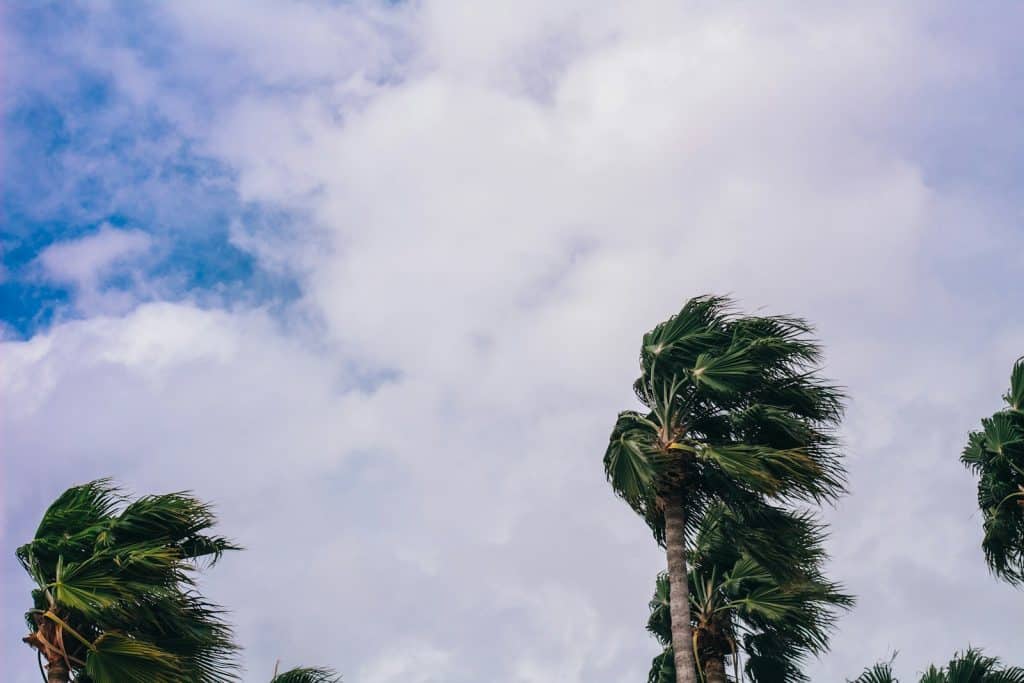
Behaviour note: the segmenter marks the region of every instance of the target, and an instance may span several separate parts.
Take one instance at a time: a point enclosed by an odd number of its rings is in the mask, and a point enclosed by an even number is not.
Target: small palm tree
[[[275,674],[269,683],[339,683],[342,679],[337,673],[330,669],[325,668],[303,667],[297,667],[278,674],[275,667]]]
[[[47,681],[58,683],[73,680],[83,683],[178,683],[185,681],[216,683],[237,680],[236,649],[229,626],[222,620],[222,610],[204,600],[194,589],[193,573],[202,564],[213,565],[225,551],[238,548],[228,540],[205,533],[217,522],[210,507],[185,493],[146,496],[130,501],[106,479],[67,489],[46,511],[32,541],[16,550],[18,559],[37,586],[32,592],[32,607],[25,616],[31,633],[24,639],[46,663]]]
[[[1010,389],[1004,396],[1006,407],[989,418],[982,420],[982,430],[970,433],[961,461],[975,474],[979,476],[978,500],[984,519],[983,525],[984,533],[982,545],[988,565],[995,575],[1013,584],[1024,583],[1024,357],[1016,362],[1011,375]]]
[[[820,574],[826,556],[823,550],[823,530],[807,513],[792,513],[771,507],[741,515],[718,504],[706,513],[691,556],[690,585],[692,648],[697,656],[698,672],[707,683],[725,683],[727,663],[730,659],[739,681],[740,653],[746,654],[746,671],[752,680],[767,683],[788,683],[808,680],[800,669],[806,656],[824,652],[838,611],[852,606],[854,600]],[[664,573],[658,579],[647,629],[667,648],[671,647],[669,588]],[[666,669],[664,652],[653,664],[649,680],[653,683],[672,680]]]
[[[1016,667],[1004,667],[997,658],[983,655],[980,650],[971,648],[962,653],[957,653],[945,667],[938,668],[933,665],[921,676],[920,683],[1024,683],[1024,668]],[[898,683],[892,672],[891,662],[873,665],[850,683]]]
[[[843,492],[843,475],[832,431],[841,416],[842,392],[817,378],[820,348],[810,337],[811,327],[800,319],[784,316],[762,317],[732,315],[727,298],[699,297],[689,301],[679,313],[644,335],[640,356],[641,374],[633,388],[645,410],[620,412],[604,458],[605,472],[614,490],[644,518],[666,550],[671,602],[689,606],[686,537],[696,529],[706,509],[714,500],[747,507],[764,499],[828,501]],[[697,680],[688,608],[673,610],[672,639],[678,681],[691,683]]]

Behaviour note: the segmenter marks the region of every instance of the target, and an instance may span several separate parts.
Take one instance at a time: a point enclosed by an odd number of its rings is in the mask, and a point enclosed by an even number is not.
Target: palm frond
[[[270,683],[337,683],[341,681],[341,677],[337,673],[330,669],[325,668],[303,667],[296,667],[275,676]]]
[[[670,643],[664,648],[662,652],[653,659],[650,671],[648,677],[648,683],[676,683],[677,679],[674,658],[674,651]]]
[[[1015,362],[1011,375],[1011,381],[1009,390],[1004,398],[1012,411],[1017,412],[1024,410],[1024,356]]]
[[[606,475],[614,490],[635,509],[642,505],[650,492],[656,473],[654,458],[656,454],[657,426],[634,411],[625,411],[620,414],[610,437],[604,460]]]
[[[177,658],[154,645],[137,639],[114,633],[104,633],[94,643],[86,659],[85,671],[91,679],[97,683],[120,681],[127,683],[177,683],[183,679],[183,672]]]
[[[898,679],[895,678],[892,669],[892,659],[888,662],[877,663],[864,671],[861,675],[848,683],[898,683]]]

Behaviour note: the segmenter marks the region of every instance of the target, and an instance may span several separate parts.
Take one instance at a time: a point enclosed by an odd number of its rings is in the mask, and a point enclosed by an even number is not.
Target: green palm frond
[[[636,509],[645,501],[650,492],[656,475],[657,441],[658,425],[634,411],[623,411],[619,416],[609,442],[604,461],[606,475],[618,494]]]
[[[774,497],[814,498],[826,496],[830,492],[831,477],[805,452],[800,449],[781,450],[762,446],[738,443],[734,444],[705,446],[698,451],[698,457],[713,463],[738,484],[753,491]]]
[[[892,659],[888,662],[877,663],[864,671],[861,675],[848,683],[898,683],[898,679],[895,678],[892,669]]]
[[[1015,362],[1011,375],[1011,380],[1010,389],[1004,397],[1004,399],[1012,411],[1017,412],[1024,410],[1024,356]]]
[[[730,338],[727,322],[732,303],[726,297],[702,296],[689,300],[678,314],[673,316],[644,335],[642,344],[640,362],[645,375],[653,374],[661,366],[662,373],[681,375],[684,371],[694,367],[700,354],[710,348],[718,348],[728,343]]]
[[[747,344],[726,348],[718,353],[710,352],[703,352],[695,360],[693,367],[687,373],[696,387],[727,394],[741,391],[750,387],[759,379],[760,369],[750,354],[751,346]]]
[[[236,646],[221,609],[205,601],[195,591],[193,574],[201,564],[210,564],[223,552],[237,547],[228,540],[205,533],[217,522],[211,508],[186,493],[147,496],[131,502],[106,479],[70,488],[46,510],[34,539],[17,550],[17,558],[38,586],[32,595],[33,608],[25,615],[30,631],[27,641],[49,660],[71,661],[74,679],[96,683],[131,681],[218,683],[237,680]]]
[[[341,677],[337,673],[330,669],[325,668],[303,667],[297,667],[274,676],[270,683],[337,683],[341,681]]]
[[[650,613],[647,626],[647,630],[664,646],[671,644],[671,616],[669,591],[670,591],[668,574],[664,572],[658,574],[654,595],[649,603]]]
[[[86,658],[85,671],[92,680],[97,682],[116,681],[128,683],[178,683],[183,680],[184,671],[177,657],[151,643],[114,633],[105,633],[96,639]]]
[[[1024,440],[1024,434],[1018,425],[1012,413],[1002,412],[994,414],[991,418],[982,420],[984,438],[984,446],[986,450],[997,456],[1007,457],[1007,451],[1020,446]]]
[[[648,678],[648,683],[676,683],[677,679],[674,658],[674,651],[670,643],[664,648],[662,652],[653,659]]]

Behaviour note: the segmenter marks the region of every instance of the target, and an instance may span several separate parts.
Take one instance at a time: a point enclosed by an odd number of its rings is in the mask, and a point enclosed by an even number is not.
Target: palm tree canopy
[[[921,676],[920,683],[1024,683],[1024,668],[1016,667],[1004,667],[998,658],[986,656],[979,649],[971,648],[962,653],[957,653],[945,667],[930,666]],[[867,670],[850,683],[898,683],[892,672],[891,662],[877,664]]]
[[[222,610],[196,593],[193,575],[198,568],[215,564],[224,552],[238,547],[224,538],[206,533],[217,522],[211,507],[184,493],[145,496],[130,502],[108,479],[69,488],[45,512],[33,540],[17,549],[17,557],[37,586],[32,593],[33,606],[25,615],[31,633],[25,640],[50,660],[64,660],[76,680],[85,683],[174,683],[184,680],[213,683],[237,680],[236,650],[230,627],[222,620]]]
[[[339,683],[342,679],[337,673],[330,669],[325,668],[303,667],[297,667],[274,676],[270,683]]]
[[[791,512],[766,505],[743,514],[716,503],[704,516],[691,554],[690,585],[691,619],[699,660],[734,658],[738,649],[746,652],[746,673],[755,681],[783,683],[808,680],[801,670],[805,657],[825,651],[838,611],[852,606],[854,600],[822,575],[824,530],[809,514]],[[672,642],[668,578],[663,574],[658,577],[647,628],[667,650]],[[664,665],[656,658],[649,679],[657,682],[656,670]]]
[[[661,494],[681,487],[685,492],[686,518],[691,531],[695,530],[701,513],[714,499],[746,504],[752,499],[768,497],[785,500],[831,500],[844,490],[844,474],[832,432],[842,413],[842,392],[817,376],[821,352],[806,321],[788,316],[739,316],[732,313],[729,299],[706,296],[689,300],[680,312],[644,335],[640,358],[641,374],[633,387],[644,411],[623,411],[617,418],[604,459],[606,474],[615,491],[645,518],[660,541],[663,537],[663,521],[658,500]]]
[[[961,458],[962,462],[978,477],[978,502],[984,518],[982,547],[988,564],[994,574],[1014,584],[1024,583],[1024,357],[1016,362],[1011,375],[1010,389],[1004,396],[1006,407],[989,418],[982,420],[982,429],[971,433]]]

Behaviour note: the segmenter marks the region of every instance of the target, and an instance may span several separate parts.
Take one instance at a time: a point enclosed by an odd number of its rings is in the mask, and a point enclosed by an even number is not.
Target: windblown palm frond
[[[664,647],[663,651],[652,660],[651,668],[649,672],[648,683],[677,683],[676,670],[674,660],[674,652],[670,643]]]
[[[31,633],[24,640],[40,652],[50,664],[66,670],[76,681],[98,683],[130,682],[177,683],[184,680],[211,683],[237,680],[236,648],[221,609],[205,601],[196,591],[193,574],[201,565],[213,565],[224,551],[238,548],[227,539],[205,533],[217,522],[211,507],[184,493],[148,496],[130,502],[106,479],[67,489],[45,512],[33,540],[16,550],[18,559],[37,585],[32,594],[33,606],[25,616]]]
[[[332,670],[325,668],[297,667],[274,676],[270,683],[340,683],[341,677]]]
[[[982,548],[989,567],[995,575],[1013,584],[1024,584],[1024,357],[1016,362],[1011,377],[1011,387],[1004,397],[1007,408],[982,421],[982,429],[971,433],[960,460],[978,477],[978,503],[983,515],[983,533]]]

